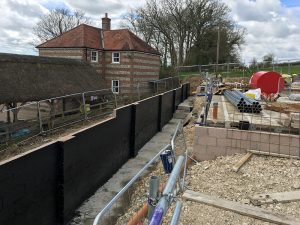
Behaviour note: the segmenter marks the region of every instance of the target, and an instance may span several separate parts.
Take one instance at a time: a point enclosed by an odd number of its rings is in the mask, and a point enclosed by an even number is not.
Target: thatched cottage
[[[111,30],[111,20],[106,14],[102,21],[102,29],[84,24],[79,25],[75,28],[68,31],[57,37],[37,46],[40,56],[58,57],[78,59],[89,62],[106,81],[111,86],[113,93],[129,93],[135,88],[138,82],[147,82],[159,79],[160,59],[160,53],[127,29]]]
[[[75,60],[59,58],[43,57],[23,55],[8,54],[0,53],[0,83],[2,84],[0,90],[0,103],[1,109],[8,109],[16,107],[29,102],[53,98],[66,95],[103,89],[107,89],[105,82],[99,75],[94,68],[87,63],[79,60]],[[61,105],[67,110],[68,106],[74,108],[74,103],[79,111],[82,97],[77,98],[78,100],[70,98],[66,101],[60,99],[53,101],[49,100],[49,109],[51,104],[56,106]],[[0,122],[14,122],[18,120],[17,115],[20,110],[14,110],[12,114],[0,113]],[[32,116],[36,117],[36,111],[33,110],[34,115]]]

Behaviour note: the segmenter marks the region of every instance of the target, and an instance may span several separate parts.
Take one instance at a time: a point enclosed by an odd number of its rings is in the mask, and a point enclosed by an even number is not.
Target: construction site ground
[[[220,198],[253,206],[250,201],[250,197],[257,194],[294,191],[300,189],[300,161],[295,159],[291,159],[268,156],[260,156],[254,155],[238,172],[234,172],[232,168],[243,156],[243,154],[234,154],[236,155],[218,157],[216,160],[199,162],[190,166],[187,172],[186,183],[188,189]],[[179,224],[184,225],[216,224],[247,225],[253,224],[258,225],[266,225],[271,223],[238,214],[230,211],[226,211],[218,208],[186,200],[179,195],[176,199],[183,203]],[[136,207],[147,200],[148,183],[152,175],[160,176],[163,180],[167,180],[160,162],[154,170],[142,179],[134,193],[128,210],[119,219],[117,224],[126,224],[135,212],[140,208]],[[274,203],[257,206],[274,212],[295,217],[300,219],[300,201],[285,203]],[[188,148],[193,145],[194,129],[194,123],[197,118],[193,118],[188,125],[183,128]],[[203,98],[199,97],[195,97],[193,113],[195,115],[199,112],[203,103]],[[169,224],[174,211],[175,203],[173,203],[164,218],[163,224]],[[176,142],[177,146],[177,154],[182,153],[183,138],[178,137]],[[193,151],[188,153],[193,156]]]

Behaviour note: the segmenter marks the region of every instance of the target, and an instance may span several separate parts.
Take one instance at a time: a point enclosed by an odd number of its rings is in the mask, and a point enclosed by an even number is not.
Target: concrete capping
[[[61,138],[58,139],[58,142],[65,142],[70,140],[76,137],[72,135],[68,135],[66,136],[65,136]]]

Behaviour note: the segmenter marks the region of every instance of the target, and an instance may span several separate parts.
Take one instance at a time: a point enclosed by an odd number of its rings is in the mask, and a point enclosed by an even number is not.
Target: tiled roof
[[[115,30],[105,30],[84,24],[82,24],[77,27],[70,30],[57,37],[50,40],[36,47],[39,48],[79,48],[83,47],[96,49],[128,51],[138,51],[142,52],[156,54],[160,53],[127,29]],[[104,46],[101,45],[104,44]]]

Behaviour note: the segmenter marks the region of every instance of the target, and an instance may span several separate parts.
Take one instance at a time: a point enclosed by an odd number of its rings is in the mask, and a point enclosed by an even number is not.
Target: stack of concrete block
[[[211,127],[205,127],[196,125],[195,130],[194,153],[196,157],[199,161],[206,160],[212,160],[219,156],[232,155],[236,153],[244,153],[248,150],[255,150],[268,153],[275,153],[294,156],[300,156],[299,135],[294,135],[275,133],[252,131]]]

